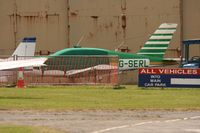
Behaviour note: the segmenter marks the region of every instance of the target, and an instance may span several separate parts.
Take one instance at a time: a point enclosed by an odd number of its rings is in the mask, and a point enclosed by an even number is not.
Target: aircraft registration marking
[[[143,67],[148,67],[150,64],[150,60],[148,59],[119,59],[119,70],[127,70]]]

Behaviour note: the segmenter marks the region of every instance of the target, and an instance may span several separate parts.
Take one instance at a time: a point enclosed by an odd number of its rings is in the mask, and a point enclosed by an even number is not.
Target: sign
[[[200,88],[200,69],[192,69],[174,68],[140,68],[139,71],[139,82],[138,86],[141,87],[185,87],[183,88],[191,87],[195,87]]]
[[[150,63],[150,60],[148,59],[119,59],[119,70],[126,70],[138,68],[144,67],[148,67]]]

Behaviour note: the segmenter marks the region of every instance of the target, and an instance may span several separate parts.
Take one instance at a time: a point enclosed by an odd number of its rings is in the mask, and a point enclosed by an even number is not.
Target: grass
[[[141,89],[136,86],[126,86],[126,88],[118,89],[113,89],[112,87],[98,86],[99,87],[91,86],[67,86],[65,87],[40,87],[20,89],[14,88],[0,88],[0,109],[11,110],[53,110],[57,111],[62,110],[122,110],[148,109],[175,110],[200,110],[200,89]]]
[[[23,126],[16,125],[6,124],[8,125],[4,124],[1,124],[0,127],[0,133],[65,133],[61,131],[56,131],[56,130],[45,127],[39,127]]]

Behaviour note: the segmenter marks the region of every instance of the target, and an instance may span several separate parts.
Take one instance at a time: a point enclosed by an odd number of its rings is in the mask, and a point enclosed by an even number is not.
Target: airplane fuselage
[[[152,61],[155,62],[161,61],[161,59],[153,57],[144,56],[144,55],[133,54],[121,52],[114,51],[105,49],[95,48],[68,48],[57,52],[51,55],[50,57],[54,57],[65,56],[67,57],[72,56],[87,56],[92,57],[97,56],[101,57],[106,56],[115,56],[119,59],[118,61],[119,65],[118,63],[119,70],[125,70],[136,69],[142,67],[149,67]],[[79,69],[81,69],[80,67]]]

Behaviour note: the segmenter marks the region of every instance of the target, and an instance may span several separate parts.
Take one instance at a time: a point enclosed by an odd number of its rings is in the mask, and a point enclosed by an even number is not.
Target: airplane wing
[[[29,67],[33,66],[34,67],[46,65],[43,63],[48,59],[43,57],[42,57],[40,58],[35,58],[24,60],[8,61],[6,61],[0,62],[0,71],[5,70],[20,68]]]
[[[114,70],[114,69],[118,70],[118,67],[117,66],[105,65],[107,64],[103,65],[97,65],[95,66],[82,69],[74,70],[70,70],[66,72],[66,75],[69,76],[81,73],[94,70]]]
[[[165,58],[162,60],[167,61],[178,61],[176,62],[181,61],[181,58]]]
[[[25,73],[30,75],[33,74],[39,76],[75,76],[75,75],[87,72],[89,72],[97,70],[101,71],[102,70],[116,70],[117,73],[118,71],[118,67],[116,66],[106,65],[107,64],[103,65],[98,65],[82,69],[75,69],[66,71],[66,72],[62,70],[45,70],[44,68],[44,72],[42,69],[33,69],[33,71],[28,71]]]

